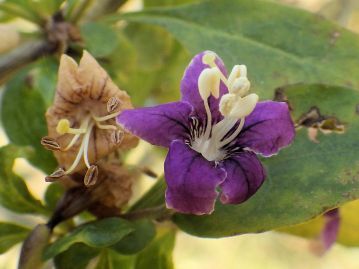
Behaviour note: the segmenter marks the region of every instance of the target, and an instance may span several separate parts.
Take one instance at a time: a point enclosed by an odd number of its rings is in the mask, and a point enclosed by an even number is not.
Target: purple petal
[[[260,161],[257,157],[255,153],[251,152],[241,152],[236,156],[231,158],[224,161],[223,165],[227,173],[227,176],[225,180],[221,185],[222,191],[220,198],[221,202],[225,204],[235,204],[242,203],[254,194],[262,184],[266,176],[265,171]]]
[[[330,210],[323,215],[325,220],[325,225],[322,231],[321,238],[323,246],[325,251],[329,250],[331,246],[335,243],[339,231],[340,221],[339,209],[338,208]]]
[[[194,107],[195,111],[202,119],[206,117],[206,113],[204,107],[203,101],[200,96],[198,88],[198,80],[199,76],[204,69],[209,67],[208,65],[203,63],[202,60],[204,54],[210,51],[205,51],[196,55],[192,60],[185,71],[181,83],[181,88],[182,100],[190,103]],[[219,111],[219,100],[222,95],[228,92],[228,90],[225,85],[221,81],[220,90],[220,95],[221,96],[217,99],[212,96],[209,99],[209,103],[213,118],[216,122],[222,117]],[[224,75],[227,76],[227,72],[223,62],[218,56],[215,61],[217,65]]]
[[[246,118],[244,127],[237,139],[237,144],[243,147],[247,147],[252,150],[265,156],[270,156],[277,153],[280,149],[289,145],[293,140],[295,136],[295,129],[289,113],[288,105],[283,102],[266,101],[264,102],[259,102],[253,112]]]
[[[178,139],[185,139],[189,132],[188,127],[188,118],[192,111],[192,106],[185,102],[175,102],[171,103],[165,104],[153,107],[125,110],[117,118],[117,122],[130,132],[139,137],[153,144],[165,147],[169,147],[172,141]]]
[[[165,178],[167,183],[166,198],[167,206],[183,213],[187,213],[199,215],[213,213],[215,201],[218,194],[216,190],[217,186],[226,178],[226,172],[222,169],[216,166],[214,162],[210,162],[203,158],[202,155],[193,150],[187,145],[182,142],[177,140],[172,142],[169,152],[165,161]]]

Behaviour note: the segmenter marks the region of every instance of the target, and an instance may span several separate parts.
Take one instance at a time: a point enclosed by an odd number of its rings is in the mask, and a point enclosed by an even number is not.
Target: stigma
[[[55,181],[64,176],[74,172],[82,160],[87,167],[87,171],[84,180],[84,184],[87,186],[91,186],[96,183],[98,175],[98,169],[97,165],[90,162],[88,154],[90,141],[91,136],[95,128],[106,130],[111,132],[111,138],[113,143],[118,144],[122,142],[124,133],[123,132],[118,125],[109,124],[105,123],[109,120],[113,119],[120,114],[120,111],[116,112],[120,102],[117,97],[111,97],[107,103],[107,115],[101,116],[95,115],[90,111],[84,116],[80,124],[79,128],[72,128],[69,120],[65,118],[59,120],[56,127],[56,132],[60,135],[69,135],[73,136],[69,143],[62,147],[56,140],[50,137],[46,137],[42,138],[41,143],[47,150],[66,152],[73,148],[79,144],[78,150],[75,158],[70,167],[66,169],[60,168],[50,175],[46,177],[46,181]]]
[[[190,139],[189,144],[191,148],[200,153],[209,161],[220,161],[228,157],[233,150],[239,150],[232,144],[240,133],[244,125],[245,117],[252,113],[258,101],[258,95],[253,93],[248,94],[250,87],[250,82],[247,77],[247,69],[245,65],[235,65],[232,70],[228,78],[222,73],[216,63],[216,54],[212,52],[206,52],[202,58],[202,62],[210,66],[202,71],[198,79],[198,88],[200,96],[203,101],[206,114],[206,122],[201,124],[196,120],[192,119]],[[222,95],[219,101],[219,110],[223,117],[222,121],[212,124],[212,114],[210,109],[208,100],[211,95],[218,100],[220,93],[220,85],[221,81],[228,89],[228,93]]]

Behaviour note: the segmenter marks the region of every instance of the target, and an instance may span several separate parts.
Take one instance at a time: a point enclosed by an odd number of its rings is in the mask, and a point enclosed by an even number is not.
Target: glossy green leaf
[[[55,256],[65,251],[69,248],[76,243],[83,243],[91,247],[101,248],[110,246],[114,244],[134,230],[127,221],[119,218],[108,218],[88,223],[78,227],[73,231],[69,234],[61,238],[56,241],[45,251],[44,256],[47,260],[48,259]]]
[[[54,158],[52,152],[46,150],[40,145],[41,138],[47,134],[47,130],[45,118],[46,106],[43,98],[39,91],[35,86],[33,82],[36,81],[36,75],[25,70],[8,82],[1,103],[1,119],[6,133],[10,141],[15,144],[23,146],[32,146],[37,153],[29,156],[29,161],[34,165],[38,167],[47,173],[53,172],[57,165],[57,163]]]
[[[359,236],[358,232],[359,226],[359,219],[358,215],[359,209],[359,200],[347,203],[340,207],[340,211],[339,212],[341,220],[340,221],[339,232],[337,242],[338,243],[348,246],[359,246]],[[280,232],[284,232],[303,237],[307,238],[314,239],[318,238],[324,226],[324,219],[322,215],[305,223],[288,227],[285,227],[279,230]]]
[[[118,41],[116,33],[111,27],[105,24],[94,22],[90,22],[81,26],[81,33],[83,38],[85,42],[86,47],[89,51],[94,57],[104,57],[109,55],[115,50],[118,45]]]
[[[136,258],[136,264],[135,269],[149,269],[147,268],[156,269],[173,269],[172,253],[174,248],[175,240],[175,229],[167,229],[169,230],[162,231],[160,230],[158,235],[154,241],[149,245],[141,252],[140,252]]]
[[[165,28],[171,33],[190,51],[192,55],[204,50],[214,50],[223,58],[229,69],[235,64],[247,64],[250,80],[256,92],[260,93],[261,98],[267,98],[272,96],[271,90],[280,85],[302,82],[320,82],[359,88],[358,66],[359,58],[359,37],[355,34],[348,31],[323,18],[304,11],[266,1],[252,0],[226,0],[220,1],[212,0],[179,7],[151,9],[141,12],[122,15],[121,18],[131,21],[159,25]]]
[[[92,259],[97,256],[100,252],[100,250],[96,248],[93,248],[81,243],[77,243],[73,245],[67,250],[54,257],[54,261],[55,267],[57,269],[85,269],[90,261]]]
[[[111,247],[114,250],[122,254],[128,255],[136,253],[140,251],[148,245],[152,241],[155,236],[156,230],[155,232],[155,227],[152,221],[144,219],[146,220],[141,220],[130,223],[134,229],[134,231],[127,235],[118,242]]]
[[[14,173],[12,169],[13,169],[14,160],[19,157],[26,157],[32,154],[30,148],[23,148],[15,146],[11,144],[0,148],[0,204],[4,207],[15,212],[20,213],[34,213],[47,214],[48,212],[38,200],[32,196],[27,187],[23,179]]]
[[[17,224],[12,223],[0,222],[0,254],[3,254],[13,246],[18,243],[24,240],[30,232],[31,231],[29,228],[17,225]]]
[[[284,149],[277,155],[270,158],[263,159],[268,175],[263,185],[255,195],[246,202],[239,205],[227,205],[217,204],[215,212],[209,216],[203,216],[175,215],[174,220],[181,229],[192,234],[200,236],[217,237],[227,236],[244,233],[261,232],[304,222],[332,208],[337,207],[349,201],[359,198],[359,116],[356,111],[359,100],[359,92],[348,88],[332,87],[320,85],[294,85],[283,90],[288,99],[293,110],[293,117],[296,121],[313,106],[318,106],[321,115],[337,117],[339,121],[345,124],[345,134],[330,133],[326,135],[319,133],[317,139],[320,143],[315,143],[309,139],[307,128],[301,128],[298,132],[294,143],[288,148]]]

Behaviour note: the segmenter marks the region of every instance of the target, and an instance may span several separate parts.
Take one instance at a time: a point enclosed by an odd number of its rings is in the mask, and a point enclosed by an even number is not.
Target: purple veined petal
[[[257,191],[264,181],[266,177],[266,172],[256,154],[252,152],[245,152],[247,151],[239,153],[238,155],[225,160],[224,159],[223,166],[227,173],[227,176],[225,180],[220,186],[222,190],[221,194],[220,199],[223,204],[238,204],[243,202],[249,198]]]
[[[321,240],[324,248],[324,252],[328,251],[335,242],[337,238],[339,230],[340,224],[340,219],[339,208],[335,208],[327,212],[323,215],[325,220],[324,228],[323,229],[321,235]]]
[[[189,117],[193,109],[191,105],[185,102],[174,102],[153,107],[125,110],[117,118],[117,123],[124,127],[128,131],[152,144],[165,147],[169,147],[172,141],[178,139],[184,139],[188,137],[189,131],[188,127]]]
[[[206,117],[206,114],[203,101],[200,96],[198,88],[198,80],[199,76],[204,69],[209,67],[208,65],[203,63],[202,60],[204,54],[210,51],[205,51],[196,55],[192,60],[186,69],[183,77],[181,83],[181,87],[182,101],[189,102],[193,106],[195,111],[197,115],[201,117],[202,119]],[[212,96],[209,99],[209,105],[212,112],[213,120],[217,121],[222,118],[222,117],[219,111],[219,103],[220,97],[224,94],[228,92],[227,88],[222,81],[220,84],[220,95],[221,96],[217,99]],[[226,69],[222,60],[217,56],[215,61],[217,65],[224,75],[227,77],[227,73]]]
[[[181,141],[177,140],[172,142],[164,165],[165,169],[165,178],[167,183],[166,198],[167,207],[172,208],[179,212],[200,215],[213,213],[216,198],[218,194],[216,190],[217,186],[226,178],[226,172],[221,168],[216,166],[214,162],[210,162],[203,158],[202,155],[193,150]]]
[[[289,145],[293,140],[295,136],[295,129],[289,111],[288,106],[285,102],[264,101],[257,104],[253,112],[245,118],[245,123],[243,128],[237,139],[237,144],[242,147],[247,147],[254,151],[263,155],[264,156],[270,156],[277,153],[280,149]]]

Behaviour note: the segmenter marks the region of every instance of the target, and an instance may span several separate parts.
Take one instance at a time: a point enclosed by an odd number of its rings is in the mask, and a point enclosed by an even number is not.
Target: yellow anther
[[[249,95],[239,99],[238,101],[232,109],[232,110],[229,116],[233,118],[242,118],[247,116],[252,113],[258,101],[258,95],[256,94],[251,94]]]
[[[242,98],[240,96],[232,94],[226,94],[221,98],[220,105],[220,112],[221,112],[223,116],[230,118],[238,119],[243,118],[249,115],[254,109],[258,100],[258,95],[254,94],[251,94]]]
[[[66,119],[61,119],[58,123],[56,129],[57,133],[61,135],[68,133],[68,132],[70,128],[70,122]]]
[[[207,99],[211,94],[216,98],[220,97],[219,96],[220,76],[220,72],[218,68],[216,67],[212,67],[214,68],[207,68],[202,71],[198,79],[198,86],[200,95],[203,100],[207,100]]]
[[[250,88],[250,81],[245,77],[240,77],[236,79],[235,79],[231,85],[229,89],[229,92],[235,94],[236,94],[242,97],[246,95],[248,92]]]
[[[81,134],[86,133],[87,129],[81,129],[83,128],[78,129],[70,128],[70,122],[66,119],[61,119],[58,123],[56,129],[57,133],[61,135],[68,133],[71,134]]]
[[[237,98],[236,97],[234,94],[227,94],[223,95],[220,101],[219,108],[220,111],[223,116],[229,116],[230,113],[235,104]]]
[[[216,56],[217,55],[213,52],[207,52],[203,55],[202,60],[203,63],[208,65],[212,67],[216,66],[215,62]]]
[[[230,93],[237,94],[241,96],[241,97],[245,96],[247,92],[248,92],[250,87],[250,83],[248,79],[247,78],[247,69],[245,65],[235,65],[232,70],[229,76],[228,81],[228,89]]]

